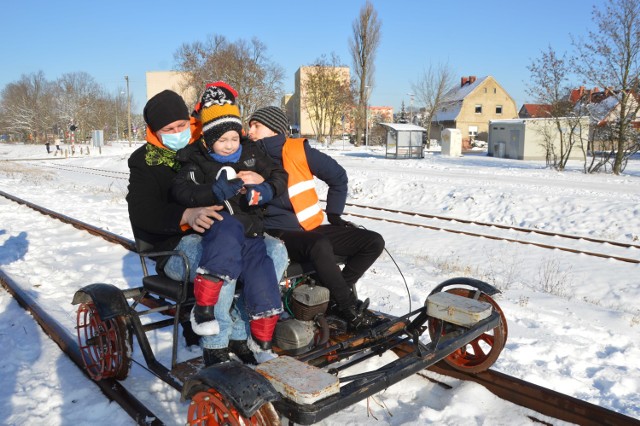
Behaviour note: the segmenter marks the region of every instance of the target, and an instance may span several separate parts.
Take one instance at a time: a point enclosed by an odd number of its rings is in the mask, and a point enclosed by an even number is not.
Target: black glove
[[[264,204],[268,202],[272,199],[274,194],[271,185],[266,182],[262,183],[251,187],[247,186],[247,190],[246,197],[249,204],[251,206]]]
[[[353,227],[357,227],[356,225],[351,222],[343,220],[339,214],[328,213],[327,216],[329,223],[336,226]]]
[[[213,183],[212,187],[212,191],[216,197],[219,202],[221,202],[230,198],[231,198],[239,192],[243,186],[243,182],[241,178],[236,178],[229,180],[227,178],[227,170],[222,170],[217,180]]]

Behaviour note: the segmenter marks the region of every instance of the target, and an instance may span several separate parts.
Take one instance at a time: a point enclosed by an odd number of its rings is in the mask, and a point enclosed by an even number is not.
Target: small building
[[[387,130],[385,156],[387,158],[423,158],[423,136],[426,132],[425,128],[413,124],[393,123],[378,123]]]
[[[543,118],[527,119],[489,120],[488,155],[500,158],[506,158],[522,160],[546,160],[548,149],[553,149],[559,152],[560,144],[560,132],[557,127],[556,119]],[[573,127],[574,137],[581,141],[578,132],[582,132],[582,139],[586,142],[588,136],[589,122],[588,117],[581,117],[579,126],[572,126],[568,118],[562,120],[567,124],[562,126],[562,132],[569,133]],[[583,159],[583,152],[582,147],[578,141],[573,147],[569,159]]]

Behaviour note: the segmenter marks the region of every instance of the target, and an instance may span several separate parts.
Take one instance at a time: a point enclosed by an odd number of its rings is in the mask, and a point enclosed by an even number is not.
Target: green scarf
[[[176,172],[180,170],[181,166],[180,162],[176,158],[176,152],[158,147],[147,142],[146,147],[146,157],[145,155],[146,164],[151,166],[163,164],[171,168]]]

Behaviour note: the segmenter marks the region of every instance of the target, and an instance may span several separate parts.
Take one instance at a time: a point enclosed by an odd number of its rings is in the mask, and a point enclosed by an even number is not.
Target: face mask
[[[191,134],[190,128],[188,128],[183,131],[178,133],[168,134],[162,134],[161,136],[163,145],[171,150],[176,151],[186,146],[190,140]]]

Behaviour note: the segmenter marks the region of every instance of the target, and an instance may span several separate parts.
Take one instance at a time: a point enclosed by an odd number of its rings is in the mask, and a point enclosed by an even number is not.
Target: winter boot
[[[279,315],[273,315],[273,316],[251,320],[250,323],[251,336],[248,341],[248,345],[255,357],[258,363],[261,363],[277,357],[271,349],[272,347],[272,338]]]
[[[187,347],[194,345],[199,345],[200,335],[194,332],[192,325],[190,321],[182,321],[181,324],[183,329],[182,332]]]
[[[219,324],[215,321],[214,308],[217,303],[220,291],[224,282],[217,277],[204,274],[197,274],[194,280],[194,292],[196,303],[191,312],[191,321],[194,332],[202,336],[218,334],[219,330]]]
[[[229,350],[237,356],[244,364],[253,365],[257,365],[258,363],[254,355],[248,346],[246,340],[229,340]]]
[[[203,353],[204,366],[207,367],[214,365],[219,364],[230,361],[229,353],[227,348],[214,349],[204,348]]]
[[[348,329],[354,331],[364,330],[365,329],[374,327],[384,322],[384,319],[378,317],[370,311],[368,310],[369,302],[369,298],[364,301],[357,300],[353,305],[339,311],[339,316],[347,322]]]

